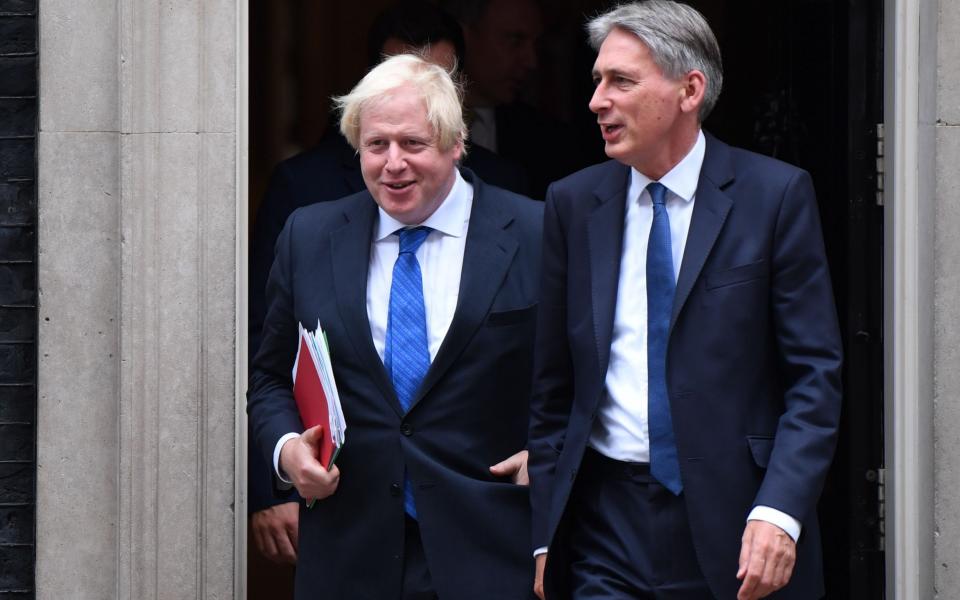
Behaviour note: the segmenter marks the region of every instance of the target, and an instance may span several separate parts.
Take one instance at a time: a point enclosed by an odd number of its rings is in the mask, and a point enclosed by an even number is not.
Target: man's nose
[[[596,87],[588,105],[590,110],[595,113],[598,113],[602,110],[609,108],[609,102],[606,96],[603,85],[601,84],[596,86]]]
[[[535,39],[531,39],[523,41],[519,54],[519,63],[525,70],[530,71],[534,70],[538,65],[538,57],[536,43]]]
[[[405,159],[405,155],[399,144],[395,143],[391,143],[387,151],[387,155],[386,168],[391,171],[397,171],[402,170],[406,167]]]

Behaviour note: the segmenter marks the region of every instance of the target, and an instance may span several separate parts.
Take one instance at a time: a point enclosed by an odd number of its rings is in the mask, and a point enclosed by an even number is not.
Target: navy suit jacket
[[[841,402],[841,342],[813,187],[808,173],[773,159],[728,146],[709,135],[674,301],[667,358],[667,381],[686,504],[699,565],[717,599],[735,598],[740,583],[735,578],[745,520],[753,505],[767,505],[793,516],[804,524],[791,583],[774,597],[810,600],[824,595],[820,543],[815,507],[834,452]],[[537,338],[530,440],[531,499],[534,510],[534,546],[549,545],[560,526],[605,386],[611,343],[620,264],[629,168],[612,160],[586,169],[550,186],[545,209],[543,271]],[[561,573],[549,572],[547,585],[560,590],[549,599],[562,598]]]
[[[270,269],[274,259],[274,246],[281,230],[295,209],[315,203],[335,200],[365,190],[357,153],[337,130],[333,129],[314,147],[282,162],[275,168],[255,221],[250,252],[249,297],[249,347],[251,359],[256,353],[260,344],[262,326],[266,311],[264,291]],[[527,179],[519,166],[480,147],[471,147],[463,164],[489,183],[523,194],[527,187]],[[279,503],[299,499],[295,492],[282,492],[271,485],[270,467],[263,461],[250,434],[251,443],[248,463],[249,513],[255,512]]]
[[[318,320],[326,330],[347,426],[346,441],[337,461],[342,474],[337,491],[310,509],[301,508],[296,598],[394,598],[400,591],[404,531],[403,484],[405,470],[413,483],[423,546],[439,598],[477,599],[529,599],[534,568],[530,555],[530,512],[528,488],[491,476],[488,467],[526,447],[533,345],[539,276],[543,204],[488,185],[463,168],[464,177],[474,185],[474,201],[467,235],[458,304],[452,323],[408,413],[404,414],[372,341],[366,306],[366,281],[377,207],[368,192],[296,210],[278,239],[276,260],[267,285],[267,313],[260,350],[253,362],[248,408],[255,436],[268,462],[281,435],[303,430],[291,393],[291,371],[297,344],[297,322],[311,328]]]

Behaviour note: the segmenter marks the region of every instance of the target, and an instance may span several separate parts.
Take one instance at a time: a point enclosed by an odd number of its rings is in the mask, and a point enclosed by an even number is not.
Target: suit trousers
[[[594,600],[609,599],[703,600],[714,598],[699,567],[693,544],[683,496],[675,496],[652,477],[648,464],[620,462],[588,448],[572,491],[562,534],[566,542],[564,552],[558,554],[567,562],[565,577],[572,600]]]
[[[429,569],[424,551],[417,521],[405,514],[405,527],[403,569],[400,600],[436,600],[437,596],[433,590]]]

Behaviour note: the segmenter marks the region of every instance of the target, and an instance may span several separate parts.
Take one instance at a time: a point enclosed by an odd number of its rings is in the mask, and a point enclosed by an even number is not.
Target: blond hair
[[[340,131],[355,150],[359,150],[360,118],[364,109],[390,101],[394,91],[405,87],[413,88],[424,102],[428,121],[431,125],[440,150],[446,151],[467,140],[467,130],[462,110],[463,89],[444,68],[413,54],[400,54],[388,58],[370,70],[364,78],[347,94],[332,98],[336,108],[341,113]]]

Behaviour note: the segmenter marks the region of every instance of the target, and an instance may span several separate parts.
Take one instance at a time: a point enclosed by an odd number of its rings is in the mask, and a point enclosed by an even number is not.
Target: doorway
[[[878,202],[877,154],[882,154],[883,90],[883,2],[879,0],[780,0],[690,0],[714,26],[724,56],[725,88],[705,128],[728,143],[780,158],[810,171],[815,183],[844,341],[844,406],[837,454],[820,505],[828,599],[875,599],[884,597],[883,448],[883,208]],[[346,91],[364,72],[367,27],[390,0],[350,3],[327,0],[293,0],[281,3],[251,0],[250,61],[250,180],[251,222],[275,163],[318,142],[328,126],[329,96]],[[613,3],[601,0],[558,0],[545,4],[540,66],[524,93],[525,100],[553,118],[569,123],[572,137],[589,163],[605,159],[592,115],[585,108],[592,89],[589,73],[593,58],[582,33],[584,19]],[[276,581],[259,597],[258,584],[266,580],[261,561],[250,560],[249,598],[278,598]]]

